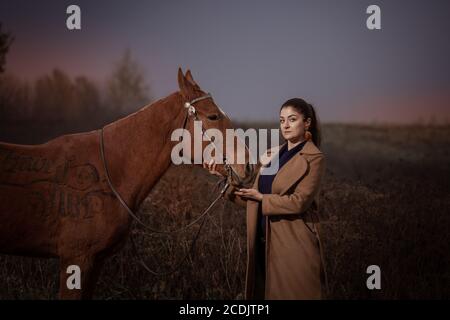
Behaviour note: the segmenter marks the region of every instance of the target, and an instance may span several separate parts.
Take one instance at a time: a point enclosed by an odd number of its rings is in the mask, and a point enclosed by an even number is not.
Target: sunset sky
[[[235,120],[277,120],[279,107],[286,100],[293,97],[301,97],[315,105],[322,122],[394,122],[407,123],[433,120],[450,122],[450,1],[376,1],[354,0],[332,1],[192,0],[124,1],[0,0],[0,23],[16,37],[7,59],[6,71],[27,79],[33,79],[57,67],[74,76],[85,75],[102,83],[111,72],[112,67],[128,47],[144,70],[153,98],[161,98],[177,90],[177,68],[191,69],[194,77],[203,89],[212,93],[217,103]],[[66,7],[74,3],[81,7],[82,31],[69,31],[66,27]],[[381,30],[367,30],[366,25],[366,7],[375,3],[381,7]]]

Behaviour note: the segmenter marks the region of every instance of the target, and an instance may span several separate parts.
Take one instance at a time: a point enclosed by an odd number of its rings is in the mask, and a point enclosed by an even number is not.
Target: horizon
[[[37,4],[21,0],[5,0],[0,5],[0,17],[4,30],[11,32],[15,38],[7,57],[6,70],[20,78],[33,80],[58,68],[72,77],[85,76],[102,86],[125,50],[130,49],[133,57],[142,66],[153,100],[160,99],[177,90],[176,72],[178,67],[191,70],[194,77],[204,91],[212,93],[217,103],[236,121],[243,122],[277,120],[279,106],[290,97],[301,97],[314,105],[323,123],[389,123],[412,124],[425,122],[450,123],[450,79],[449,68],[450,44],[444,31],[450,29],[450,2],[400,1],[393,3],[380,0],[382,30],[368,30],[365,25],[368,1],[348,1],[338,4],[327,1],[312,2],[308,1],[260,1],[213,3],[197,0],[188,4],[160,1],[149,2],[137,1],[130,4],[117,1],[77,1],[82,13],[82,30],[70,31],[65,26],[67,2],[42,1]]]

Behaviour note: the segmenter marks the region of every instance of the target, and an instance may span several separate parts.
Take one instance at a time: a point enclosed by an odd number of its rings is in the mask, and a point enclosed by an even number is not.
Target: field
[[[329,283],[327,299],[450,299],[450,126],[415,126],[326,124],[323,128],[323,150],[327,160],[327,170],[320,196],[323,220],[322,235]],[[94,299],[243,299],[246,255],[245,232],[245,210],[226,200],[221,200],[208,216],[193,252],[178,271],[168,276],[152,276],[141,267],[129,240],[120,252],[110,258],[103,270]],[[200,167],[172,166],[144,202],[138,214],[153,228],[168,230],[183,226],[193,220],[217,195],[214,186],[218,180]],[[58,261],[0,255],[0,299],[56,299],[58,285]],[[165,271],[175,265],[186,253],[199,224],[185,232],[171,237],[148,235],[139,225],[134,227],[133,235],[139,252],[147,264],[158,270]],[[366,286],[366,267],[374,264],[381,268],[381,290],[368,290]],[[266,127],[262,124],[246,124],[238,127]]]

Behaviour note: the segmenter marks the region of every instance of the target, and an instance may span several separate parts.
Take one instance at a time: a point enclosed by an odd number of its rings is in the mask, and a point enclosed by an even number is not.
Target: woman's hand
[[[215,170],[216,166],[216,164],[214,158],[212,158],[209,162],[208,164],[205,160],[205,162],[203,162],[203,168],[207,168],[211,174],[218,175],[216,176],[223,177],[223,175]]]
[[[262,201],[264,195],[257,190],[255,189],[249,189],[241,188],[234,192],[234,194],[250,199],[252,199],[258,201]]]

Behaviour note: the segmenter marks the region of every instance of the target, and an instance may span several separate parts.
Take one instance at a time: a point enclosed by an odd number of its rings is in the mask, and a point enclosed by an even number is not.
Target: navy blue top
[[[280,149],[279,154],[279,159],[278,172],[282,167],[284,165],[296,154],[301,151],[307,140],[305,140],[290,150],[287,150],[287,143]],[[265,194],[272,194],[272,184],[276,174],[271,175],[267,174],[260,174],[258,184],[258,188],[260,193]],[[260,205],[258,214],[260,221],[260,234],[265,238],[265,219],[262,213],[262,205]]]

